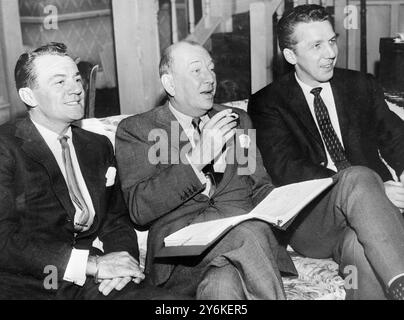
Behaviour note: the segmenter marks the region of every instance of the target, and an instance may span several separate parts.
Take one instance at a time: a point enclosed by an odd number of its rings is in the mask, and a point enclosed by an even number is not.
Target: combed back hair
[[[159,66],[159,73],[160,77],[170,72],[173,62],[172,52],[174,51],[177,46],[184,44],[188,44],[193,46],[197,46],[201,47],[201,46],[198,42],[190,40],[183,40],[181,41],[176,43],[168,47],[163,51]]]
[[[36,58],[46,55],[50,55],[69,56],[67,52],[67,47],[62,43],[51,42],[32,51],[22,54],[19,58],[16,64],[15,71],[15,79],[17,91],[18,91],[22,88],[26,88],[27,87],[32,89],[36,87],[37,83],[36,84],[37,75],[34,69],[34,62]]]
[[[298,6],[288,12],[285,13],[278,23],[277,28],[277,32],[278,40],[281,51],[282,51],[286,48],[293,49],[297,43],[294,34],[295,29],[298,24],[301,23],[319,22],[328,21],[332,24],[331,17],[327,12],[325,8],[319,5],[312,4],[310,5],[304,5]]]

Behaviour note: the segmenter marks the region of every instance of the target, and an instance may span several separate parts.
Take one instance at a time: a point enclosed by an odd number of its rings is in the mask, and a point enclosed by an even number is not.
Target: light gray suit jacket
[[[155,284],[160,285],[166,282],[175,266],[173,262],[154,259],[156,254],[163,246],[164,237],[190,224],[248,213],[257,204],[274,188],[270,178],[263,165],[261,156],[255,146],[255,139],[251,139],[251,145],[249,149],[243,149],[245,153],[255,151],[250,156],[249,161],[255,162],[255,171],[249,175],[240,175],[238,169],[246,169],[249,163],[243,164],[239,163],[240,156],[234,155],[235,163],[228,163],[222,179],[211,199],[200,193],[206,188],[200,181],[190,165],[179,161],[181,153],[190,145],[187,139],[177,142],[183,131],[175,117],[166,104],[143,114],[133,116],[122,121],[118,128],[116,138],[116,156],[125,200],[129,208],[131,216],[137,225],[143,228],[150,229],[148,241],[148,252],[146,264],[146,272],[150,273]],[[240,122],[237,135],[232,143],[228,144],[228,155],[236,152],[235,143],[241,134],[249,134],[248,129],[252,129],[251,121],[244,111],[238,109],[233,111],[240,115]],[[279,269],[287,272],[295,273],[295,269],[291,260],[286,251],[275,243],[273,249],[277,254]],[[157,144],[163,148],[159,155],[161,159],[165,158],[165,163],[152,164],[150,160],[150,154],[155,154],[156,141],[154,139],[158,135]],[[223,106],[215,105],[209,113],[210,117],[227,108]],[[175,132],[178,127],[180,132]]]

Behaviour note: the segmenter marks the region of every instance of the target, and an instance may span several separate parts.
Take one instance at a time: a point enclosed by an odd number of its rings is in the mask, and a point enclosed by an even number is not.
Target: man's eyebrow
[[[56,74],[52,76],[51,75],[50,80],[52,80],[56,78],[64,78],[67,76],[64,74]]]
[[[51,75],[50,81],[57,78],[65,78],[67,77],[66,74],[56,74],[52,76]],[[74,77],[81,76],[80,72],[78,71],[74,76]]]
[[[192,61],[191,60],[189,64],[191,64],[189,65],[200,63],[202,62],[199,60],[193,60]]]

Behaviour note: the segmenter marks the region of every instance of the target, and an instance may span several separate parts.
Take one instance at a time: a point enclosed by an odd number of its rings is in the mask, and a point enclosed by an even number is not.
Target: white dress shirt
[[[325,82],[317,86],[322,88],[320,95],[323,100],[326,107],[328,111],[332,125],[342,145],[344,148],[341,132],[334,98],[331,86],[329,82]],[[302,82],[295,73],[296,80],[303,91],[305,97],[309,107],[310,111],[315,122],[323,142],[323,145],[326,152],[327,160],[327,168],[336,172],[338,171],[327,149],[318,124],[314,109],[314,96],[310,91],[315,88]]]
[[[73,248],[63,279],[81,286],[86,282],[86,267],[89,254],[89,250],[78,250]],[[61,145],[58,139],[59,135],[45,127],[33,121],[32,121],[50,149],[54,156],[67,184],[65,167],[63,162]],[[93,217],[95,216],[95,212],[92,201],[79,166],[76,153],[72,141],[72,132],[70,126],[65,135],[69,137],[67,141],[70,148],[72,163],[81,192],[89,210],[89,214]],[[77,213],[80,209],[72,202],[75,207]]]

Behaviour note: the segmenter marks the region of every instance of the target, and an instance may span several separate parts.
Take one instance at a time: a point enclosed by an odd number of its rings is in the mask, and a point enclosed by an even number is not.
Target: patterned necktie
[[[61,136],[59,140],[62,147],[62,157],[63,161],[66,171],[66,178],[69,192],[71,199],[76,206],[80,211],[76,213],[75,220],[75,231],[82,232],[88,230],[92,223],[88,207],[80,190],[76,175],[74,171],[70,150],[67,140],[70,138],[66,136]]]
[[[320,95],[322,88],[318,87],[310,91],[314,96],[314,109],[318,124],[320,128],[321,134],[331,158],[335,165],[338,171],[345,169],[351,166],[345,155],[345,151],[332,125],[327,108],[324,103]]]
[[[209,196],[212,196],[216,190],[217,186],[220,182],[223,176],[223,173],[215,172],[214,167],[214,160],[212,160],[211,163],[207,164],[202,170],[202,171],[205,175],[211,182],[211,188],[209,191]],[[201,133],[200,126],[201,119],[199,118],[193,118],[192,123],[192,124],[194,128],[194,139],[195,145],[200,138]]]

